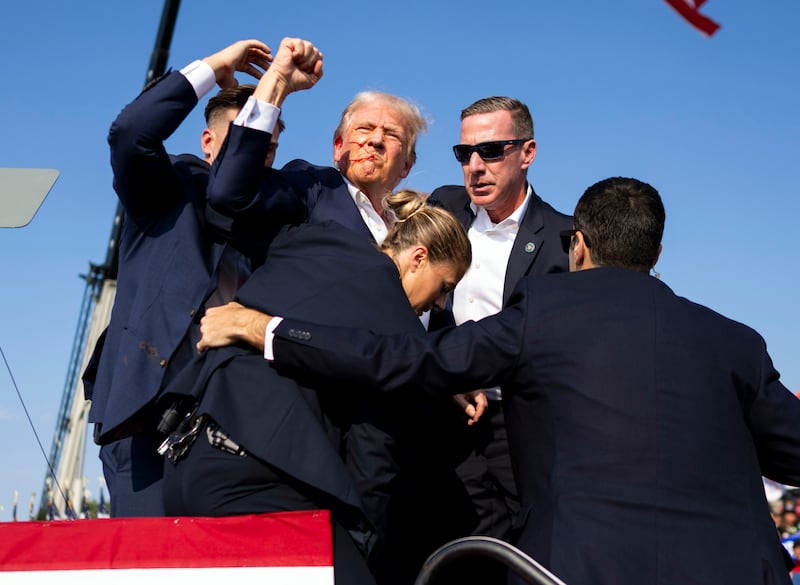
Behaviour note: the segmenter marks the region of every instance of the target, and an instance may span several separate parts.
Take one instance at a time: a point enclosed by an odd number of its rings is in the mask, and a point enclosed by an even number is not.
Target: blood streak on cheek
[[[359,158],[352,158],[350,162],[361,162],[373,160],[377,157],[373,154],[369,154]],[[350,141],[349,144],[354,145],[359,148],[363,148],[367,142],[366,140],[362,142]]]

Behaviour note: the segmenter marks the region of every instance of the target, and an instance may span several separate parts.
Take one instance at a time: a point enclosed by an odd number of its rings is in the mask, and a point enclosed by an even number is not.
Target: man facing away
[[[665,212],[655,188],[638,180],[615,177],[589,187],[575,207],[573,228],[563,234],[571,273],[522,278],[501,313],[417,339],[409,336],[376,336],[367,331],[324,327],[289,319],[269,321],[275,365],[287,371],[304,370],[389,391],[413,386],[436,392],[501,385],[513,467],[521,499],[519,547],[569,584],[788,584],[790,564],[771,520],[761,475],[791,486],[800,481],[800,402],[780,381],[761,336],[752,329],[675,294],[666,284],[649,275],[660,254]]]

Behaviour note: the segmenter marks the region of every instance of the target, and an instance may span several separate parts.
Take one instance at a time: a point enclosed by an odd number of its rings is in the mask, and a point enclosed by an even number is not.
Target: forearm
[[[463,393],[478,388],[498,385],[503,375],[517,359],[521,345],[515,341],[518,337],[516,328],[508,330],[505,340],[499,342],[496,335],[505,325],[496,320],[487,323],[489,328],[474,322],[442,331],[425,335],[406,334],[390,335],[377,335],[367,330],[314,325],[286,318],[276,329],[273,344],[275,366],[297,372],[313,372],[322,377],[386,391],[392,391],[408,387],[417,387],[433,393],[445,394]],[[489,362],[476,356],[493,356]]]

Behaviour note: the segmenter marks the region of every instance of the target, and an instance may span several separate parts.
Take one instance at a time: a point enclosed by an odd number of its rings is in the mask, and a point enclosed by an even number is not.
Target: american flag
[[[708,36],[712,35],[721,27],[717,23],[700,13],[699,9],[705,4],[707,0],[665,0],[670,5],[685,19],[693,26],[700,31]]]
[[[0,581],[5,585],[32,585],[52,578],[61,585],[140,585],[144,582],[211,584],[245,582],[268,583],[272,585],[334,585],[333,548],[329,513],[323,510],[213,518],[189,517],[91,519],[81,522],[0,522]]]

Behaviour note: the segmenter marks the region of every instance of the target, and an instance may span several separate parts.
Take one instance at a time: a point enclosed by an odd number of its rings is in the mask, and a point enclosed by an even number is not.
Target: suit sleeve
[[[526,295],[518,293],[502,312],[479,321],[467,323],[423,336],[406,334],[378,335],[363,329],[322,326],[287,318],[276,328],[273,346],[276,366],[290,373],[307,375],[311,372],[320,377],[385,391],[414,387],[438,394],[456,394],[482,387],[500,385],[512,375],[521,354],[526,323],[525,315]]]
[[[180,72],[170,72],[147,88],[132,102],[123,109],[111,126],[108,137],[114,180],[114,188],[126,212],[134,219],[161,212],[175,205],[180,195],[180,180],[174,171],[170,159],[162,143],[173,133],[197,104],[197,96],[191,85]]]
[[[780,382],[778,373],[774,367],[763,340],[759,337],[761,353],[761,375],[760,384],[746,412],[749,426],[755,442],[763,476],[788,485],[800,485],[800,400]]]
[[[280,170],[265,167],[264,163],[271,138],[270,133],[247,127],[231,124],[228,135],[212,167],[207,193],[209,204],[217,211],[226,216],[255,223],[266,219],[274,222],[293,223],[304,220],[305,212],[298,216],[296,208],[304,206],[309,196],[309,190],[315,181],[312,177],[307,177],[305,181],[297,180],[297,176],[287,170],[292,163]],[[287,201],[292,201],[296,204],[286,208]]]
[[[229,133],[212,166],[206,193],[207,197],[206,221],[218,236],[258,262],[263,258],[271,241],[282,227],[301,223],[306,219],[306,194],[300,186],[286,177],[287,173],[263,166],[272,134],[251,128],[230,124]]]

